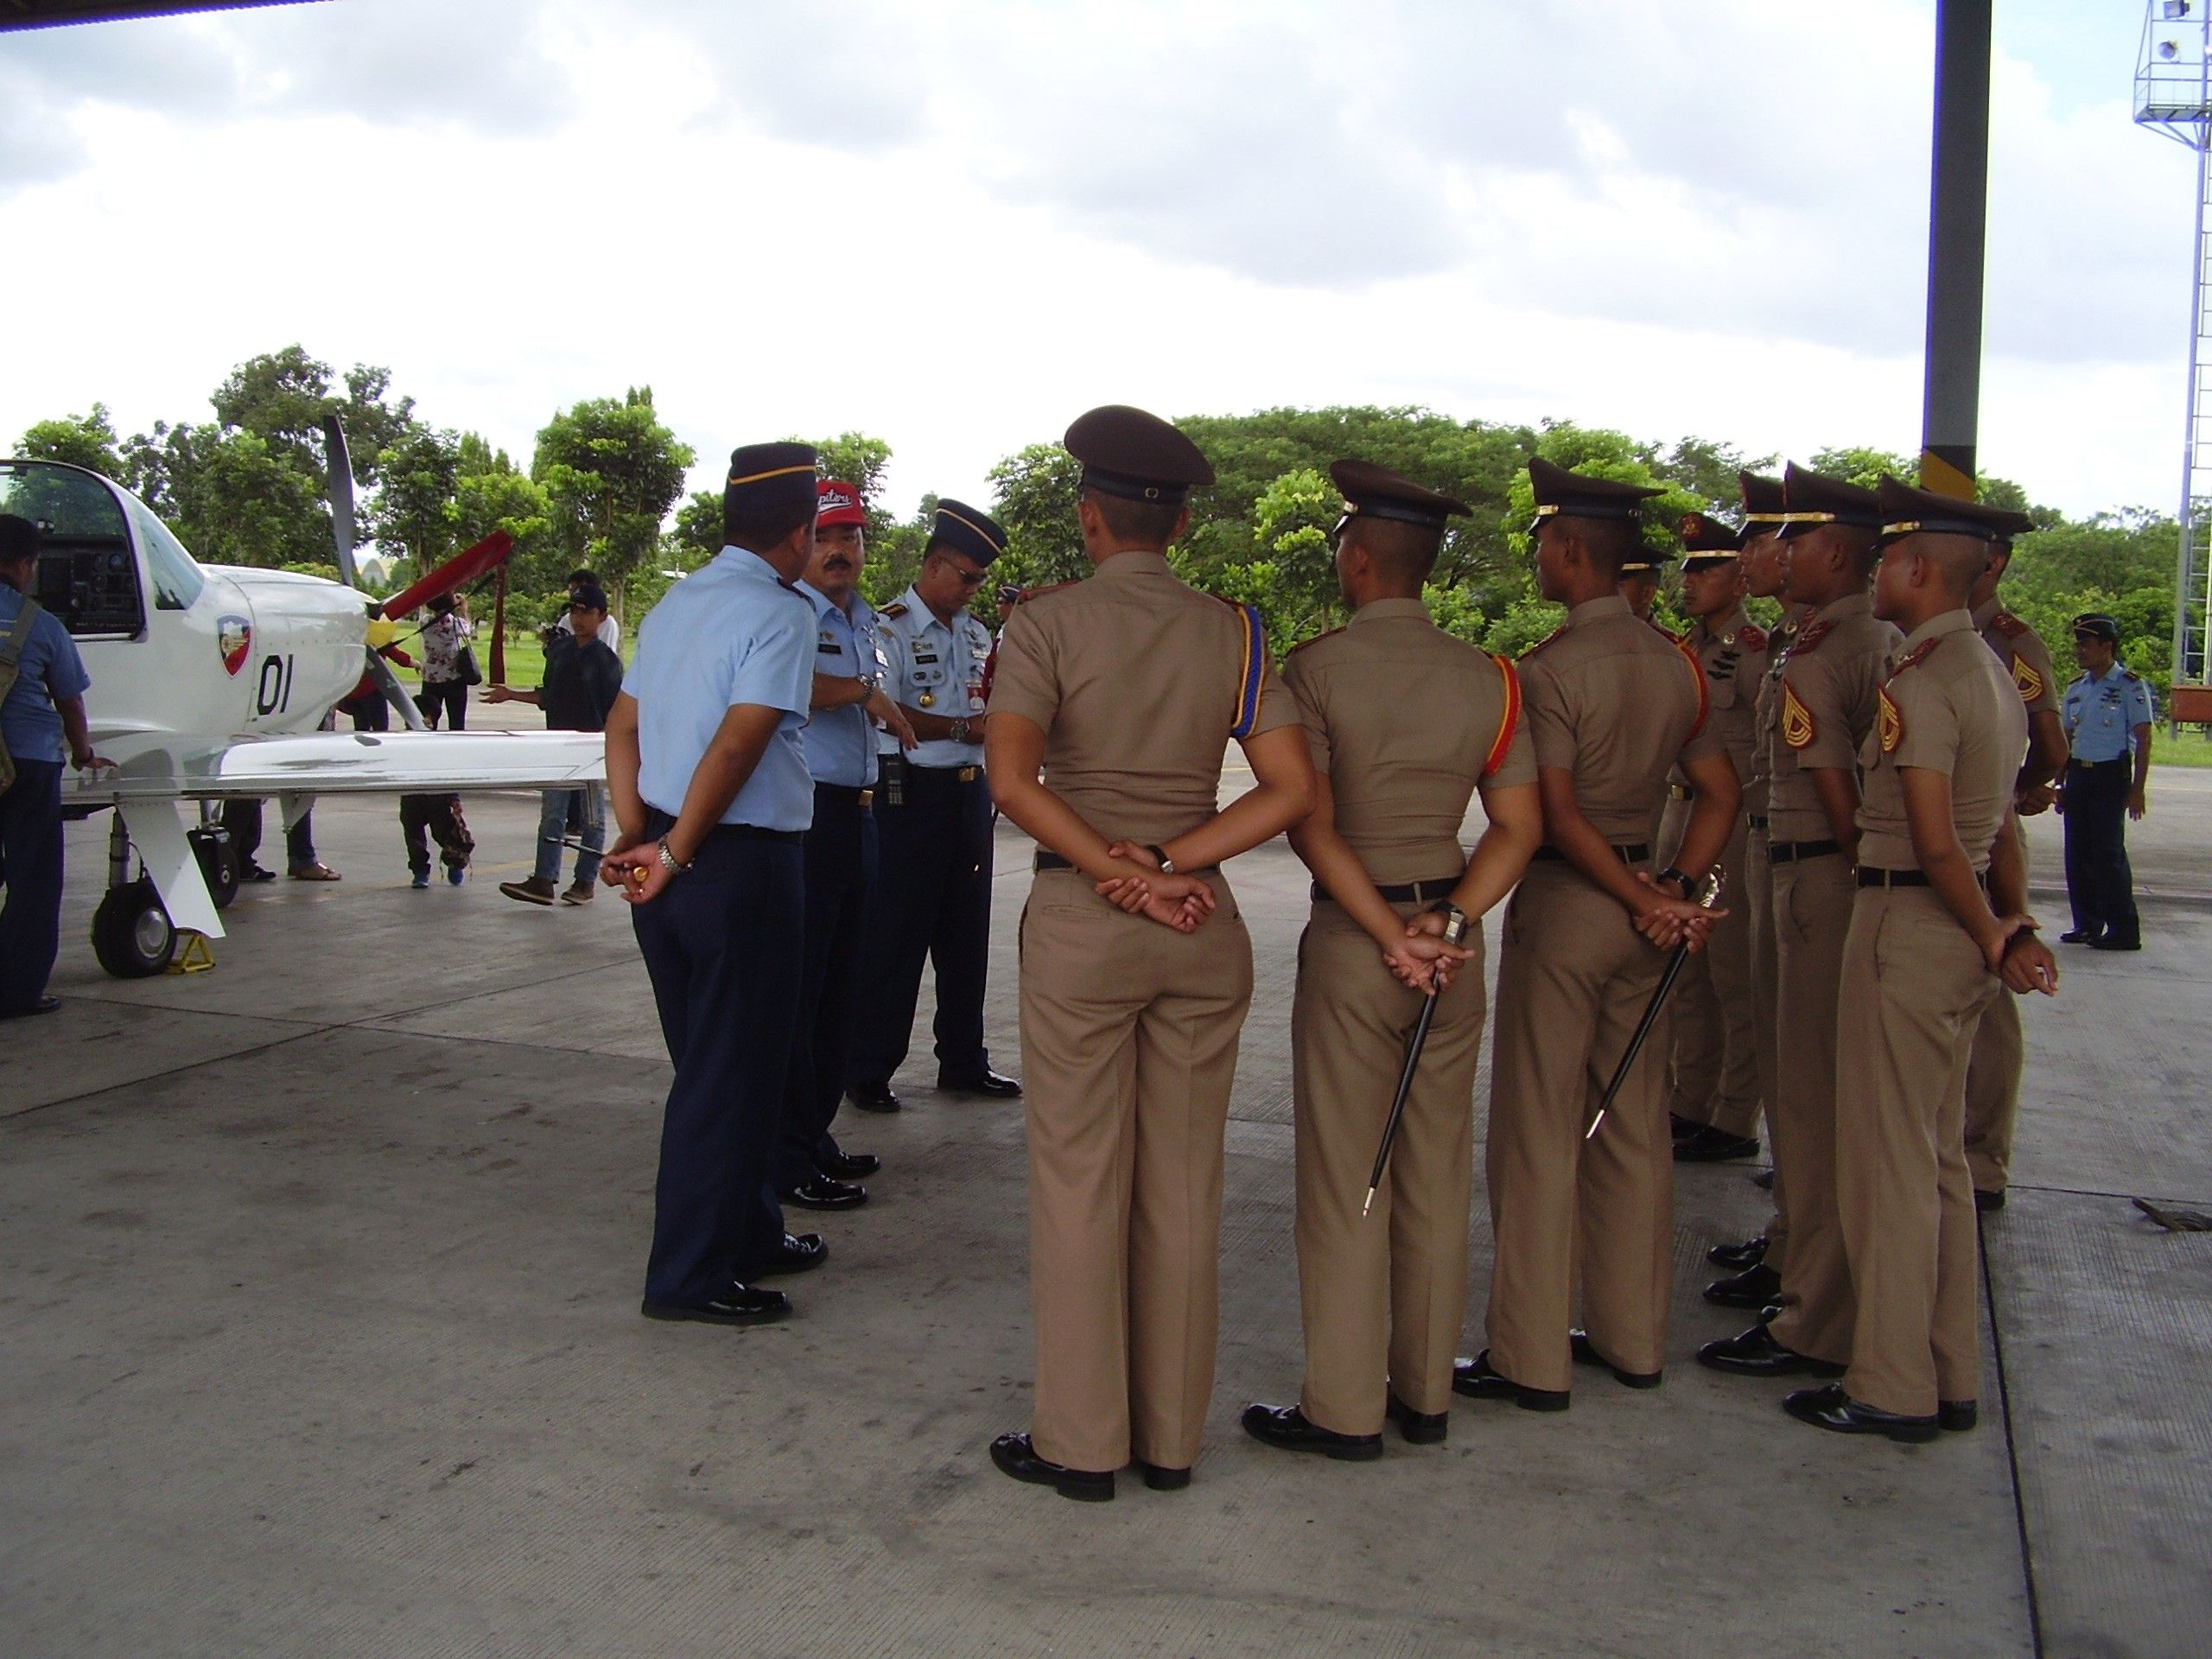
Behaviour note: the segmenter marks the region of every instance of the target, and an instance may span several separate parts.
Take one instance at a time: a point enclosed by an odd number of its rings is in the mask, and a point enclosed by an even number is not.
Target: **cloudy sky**
[[[992,461],[1101,401],[1134,402],[1171,415],[1336,403],[1414,404],[1491,421],[1564,417],[1662,440],[1689,433],[1799,456],[1829,442],[1917,448],[1934,0],[329,0],[329,3],[0,36],[0,219],[11,264],[0,443],[33,420],[107,402],[121,429],[207,416],[205,395],[239,359],[297,340],[329,363],[384,363],[434,424],[480,429],[522,459],[556,407],[647,382],[709,483],[735,442],[859,428],[892,442],[893,510],[931,491],[986,500]],[[2194,176],[2190,152],[2130,123],[2140,0],[1997,0],[1982,465],[2074,513],[2177,494]]]

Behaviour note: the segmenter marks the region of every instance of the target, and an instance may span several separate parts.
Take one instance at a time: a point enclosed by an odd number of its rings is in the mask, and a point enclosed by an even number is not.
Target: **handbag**
[[[460,683],[467,686],[481,685],[484,678],[470,645],[464,640],[457,648],[454,659],[456,677]]]

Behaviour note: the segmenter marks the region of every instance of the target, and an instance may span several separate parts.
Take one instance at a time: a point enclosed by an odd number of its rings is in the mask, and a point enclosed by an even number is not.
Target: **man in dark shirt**
[[[623,670],[620,658],[598,636],[607,619],[607,595],[597,585],[582,584],[572,590],[569,615],[570,632],[556,632],[549,640],[543,686],[536,692],[494,687],[486,694],[489,702],[526,701],[543,708],[548,730],[600,732],[622,688]],[[550,906],[556,899],[576,906],[590,901],[605,842],[605,798],[600,785],[588,785],[579,789],[543,791],[535,874],[524,881],[501,883],[499,891],[512,899]],[[579,828],[579,846],[573,886],[556,893],[563,844],[571,821]]]

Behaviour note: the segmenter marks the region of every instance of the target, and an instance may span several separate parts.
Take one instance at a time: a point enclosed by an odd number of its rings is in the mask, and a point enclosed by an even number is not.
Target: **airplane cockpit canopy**
[[[145,625],[145,599],[130,530],[143,551],[156,609],[188,610],[206,586],[205,574],[166,526],[134,496],[85,469],[54,462],[16,459],[0,461],[0,510],[37,524],[43,538],[34,596],[76,637],[136,636]]]

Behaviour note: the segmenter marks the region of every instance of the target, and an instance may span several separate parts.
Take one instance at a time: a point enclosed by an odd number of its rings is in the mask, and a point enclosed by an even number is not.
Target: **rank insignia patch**
[[[2033,703],[2044,695],[2045,686],[2042,677],[2024,658],[2015,658],[2012,666],[2012,678],[2024,702]]]
[[[1884,753],[1894,753],[1902,741],[1903,725],[1900,711],[1885,688],[1878,694],[1878,732],[1881,749]]]
[[[1780,729],[1784,741],[1792,750],[1803,750],[1811,745],[1815,736],[1815,726],[1812,716],[1785,678],[1783,683],[1783,703],[1780,716]]]

